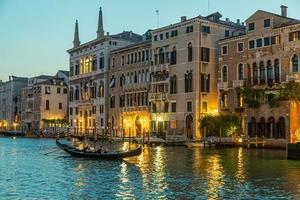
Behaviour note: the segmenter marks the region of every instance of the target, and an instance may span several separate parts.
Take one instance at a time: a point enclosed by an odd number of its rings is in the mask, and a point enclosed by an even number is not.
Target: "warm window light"
[[[214,114],[218,114],[218,109],[214,109],[213,112]]]
[[[157,121],[162,122],[160,121],[164,121],[163,120],[162,116],[157,116]]]

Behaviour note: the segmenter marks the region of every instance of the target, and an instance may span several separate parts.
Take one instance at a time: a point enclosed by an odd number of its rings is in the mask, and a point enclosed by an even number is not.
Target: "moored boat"
[[[63,150],[69,154],[74,157],[79,157],[97,159],[121,159],[123,158],[136,156],[140,155],[142,151],[142,147],[140,145],[139,147],[132,150],[124,151],[113,151],[100,153],[98,152],[87,152],[79,150],[69,145],[60,143],[60,141],[58,140],[56,140],[56,145]]]

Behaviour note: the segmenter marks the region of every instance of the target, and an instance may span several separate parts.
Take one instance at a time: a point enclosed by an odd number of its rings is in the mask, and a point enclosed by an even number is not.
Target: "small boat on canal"
[[[56,140],[56,145],[61,149],[69,154],[74,157],[79,157],[95,159],[121,159],[129,157],[137,156],[141,154],[142,152],[142,147],[140,146],[132,150],[124,151],[118,151],[98,152],[92,152],[79,150],[74,147],[67,144],[63,144],[58,140]]]

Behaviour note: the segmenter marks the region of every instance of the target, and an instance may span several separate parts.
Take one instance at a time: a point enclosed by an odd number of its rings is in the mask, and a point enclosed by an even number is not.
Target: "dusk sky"
[[[72,47],[74,27],[75,20],[79,19],[79,32],[81,43],[83,43],[96,38],[96,33],[99,7],[102,6],[104,21],[104,31],[113,34],[126,30],[131,30],[137,33],[142,34],[149,29],[157,28],[157,20],[155,10],[159,10],[159,25],[162,26],[171,24],[179,21],[180,16],[194,17],[200,14],[204,16],[213,12],[218,11],[223,15],[223,19],[228,18],[233,21],[239,18],[243,21],[258,9],[277,13],[280,14],[280,4],[288,5],[288,16],[294,18],[300,19],[300,0],[210,0],[208,9],[208,0],[100,0],[1,0],[0,2],[0,80],[7,80],[9,75],[24,76],[34,76],[42,74],[54,75],[58,69],[68,70],[68,55],[66,50]]]

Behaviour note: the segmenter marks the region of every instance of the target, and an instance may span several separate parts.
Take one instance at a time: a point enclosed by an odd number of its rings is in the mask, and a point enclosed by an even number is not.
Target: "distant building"
[[[149,71],[151,63],[151,36],[148,40],[111,51],[110,56],[109,85],[109,120],[112,129],[113,135],[125,137],[143,137],[141,135],[149,132],[150,113],[148,101],[148,95],[150,83],[150,73]]]
[[[201,116],[218,111],[217,69],[218,63],[218,41],[224,38],[234,36],[244,32],[244,26],[238,22],[236,23],[231,22],[227,19],[226,21],[221,20],[221,14],[217,12],[205,17],[199,16],[189,19],[182,17],[180,22],[151,31],[152,37],[152,58],[153,64],[150,68],[151,78],[151,83],[149,96],[149,100],[151,104],[151,130],[152,134],[167,140],[181,141],[197,139],[201,138],[200,127],[200,120]]]
[[[22,88],[26,87],[27,85],[27,78],[22,77],[10,76],[9,81],[5,82],[0,82],[0,130],[19,130],[20,128],[21,103],[21,94]]]
[[[99,14],[97,34],[96,39],[83,44],[80,43],[79,38],[79,32],[78,23],[76,20],[73,47],[67,51],[70,55],[70,77],[69,88],[70,92],[69,105],[69,118],[70,130],[71,132],[90,133],[96,130],[105,131],[110,125],[108,120],[109,100],[108,96],[109,92],[109,52],[112,50],[142,41],[142,36],[131,32],[124,32],[114,35],[104,35],[102,15],[102,11],[100,7]]]
[[[300,67],[299,63],[300,55],[300,21],[287,17],[287,6],[281,6],[281,15],[259,10],[252,15],[246,20],[247,28],[246,34],[239,36],[224,39],[219,42],[219,69],[218,74],[219,104],[222,111],[238,112],[241,118],[241,124],[240,131],[246,133],[250,138],[264,138],[269,145],[276,144],[285,146],[286,142],[294,142],[300,140],[300,108],[299,104],[288,100],[279,99],[280,88],[287,82],[300,82]],[[245,97],[242,92],[246,88],[253,93]],[[250,99],[247,105],[244,101],[245,98]]]
[[[39,132],[43,130],[47,130],[49,132],[56,131],[52,128],[60,128],[67,127],[68,107],[68,73],[65,71],[60,71],[54,76],[47,76],[43,75],[31,78],[28,79],[28,87],[23,88],[22,95],[22,105],[21,126],[23,131],[30,132]]]

